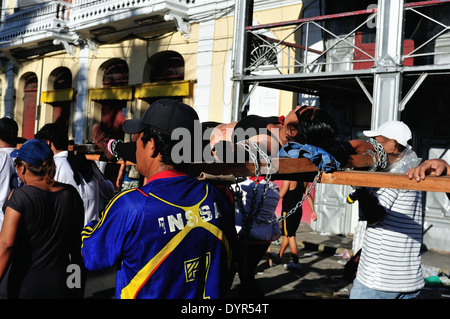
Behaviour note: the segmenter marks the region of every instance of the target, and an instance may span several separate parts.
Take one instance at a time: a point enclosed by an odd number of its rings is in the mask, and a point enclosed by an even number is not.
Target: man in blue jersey
[[[115,298],[223,298],[231,285],[237,252],[236,247],[237,237],[234,225],[234,207],[222,191],[211,185],[198,180],[183,173],[184,163],[177,164],[177,159],[172,156],[172,148],[179,142],[171,138],[172,132],[179,127],[193,136],[194,127],[198,121],[197,113],[191,107],[176,100],[162,99],[151,104],[140,119],[124,121],[123,128],[126,133],[139,135],[136,141],[136,160],[137,170],[149,180],[145,186],[122,192],[112,199],[103,212],[100,220],[87,224],[82,234],[82,250],[86,267],[90,270],[98,270],[118,265]]]

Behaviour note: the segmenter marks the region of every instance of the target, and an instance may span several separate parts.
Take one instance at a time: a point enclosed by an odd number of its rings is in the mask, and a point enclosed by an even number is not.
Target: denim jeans
[[[368,287],[364,285],[356,279],[355,279],[353,283],[353,288],[351,289],[349,298],[352,299],[413,299],[417,298],[420,293],[420,290],[415,291],[406,293],[402,292],[391,292],[376,290]]]

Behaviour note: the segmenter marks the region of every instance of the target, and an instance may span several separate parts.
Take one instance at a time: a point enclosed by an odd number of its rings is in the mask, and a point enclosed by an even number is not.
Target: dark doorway
[[[23,102],[24,104],[23,116],[22,127],[22,136],[26,139],[30,139],[34,138],[35,128],[36,113],[37,91],[38,81],[36,75],[29,75],[25,81]]]

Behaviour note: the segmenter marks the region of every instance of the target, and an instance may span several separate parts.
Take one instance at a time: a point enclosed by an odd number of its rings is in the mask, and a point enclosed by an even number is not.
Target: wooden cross
[[[360,154],[351,156],[348,163],[344,169],[352,169],[350,170],[342,170],[331,173],[323,173],[319,182],[325,184],[333,184],[359,186],[368,187],[404,189],[423,191],[440,192],[450,193],[450,176],[444,176],[438,177],[430,175],[424,180],[417,182],[408,178],[405,174],[384,172],[375,172],[367,171],[373,164],[373,157],[369,155]],[[236,177],[255,176],[255,166],[252,162],[238,163],[215,163],[191,163],[187,169],[188,174],[194,176],[215,181],[221,183],[229,184],[233,183]],[[317,172],[317,168],[309,159],[303,158],[271,158],[272,170],[271,174],[273,180],[293,180],[312,181]],[[71,146],[71,150],[85,153],[87,158],[91,160],[100,160],[100,150],[94,146],[79,145]],[[259,164],[261,175],[264,176],[267,172],[267,164],[262,160]],[[395,156],[390,155],[387,162],[391,163],[395,160]],[[120,161],[116,163],[124,163]],[[134,163],[126,162],[128,164]]]

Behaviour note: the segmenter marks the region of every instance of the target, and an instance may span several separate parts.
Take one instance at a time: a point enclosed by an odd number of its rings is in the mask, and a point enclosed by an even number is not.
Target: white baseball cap
[[[408,126],[404,123],[400,121],[388,121],[379,126],[376,130],[363,131],[363,134],[368,137],[383,136],[387,138],[396,140],[400,145],[407,146],[408,142],[412,137],[411,131]]]

